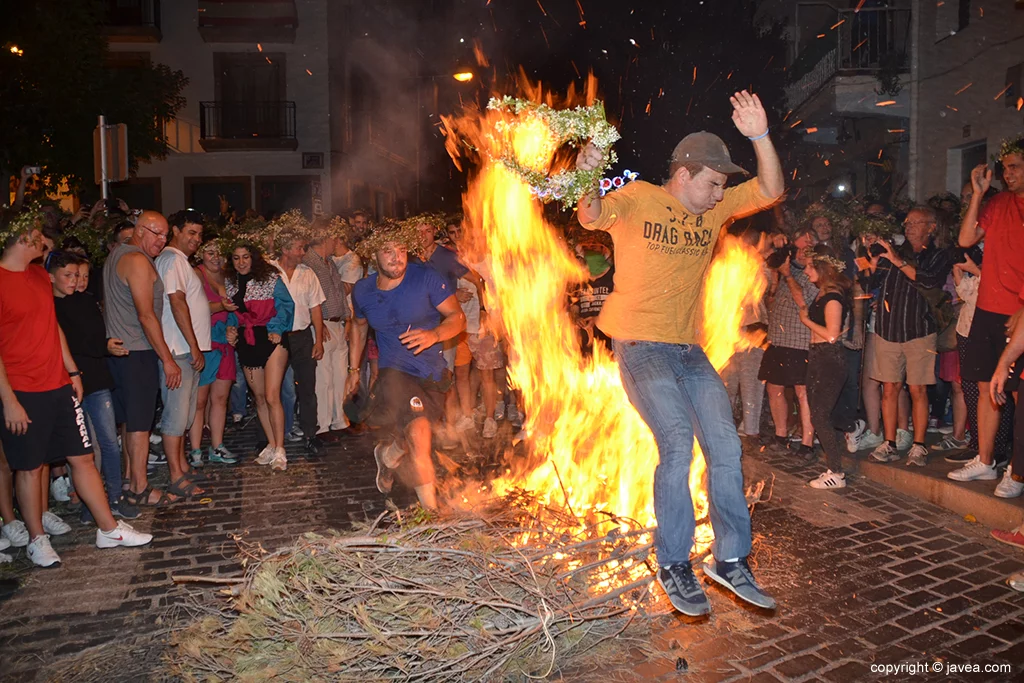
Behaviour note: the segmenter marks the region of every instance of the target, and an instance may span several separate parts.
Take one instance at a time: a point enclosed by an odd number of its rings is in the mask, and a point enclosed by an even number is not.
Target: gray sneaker
[[[709,614],[711,610],[710,604],[689,562],[662,566],[658,569],[657,579],[675,609],[688,616],[697,617]]]
[[[899,460],[900,457],[896,449],[887,441],[883,441],[869,456],[874,461],[885,463]]]
[[[713,580],[731,591],[746,602],[765,609],[775,609],[776,601],[761,588],[755,579],[745,557],[733,562],[717,561],[710,555],[703,563],[704,574]]]
[[[907,460],[905,464],[909,466],[912,465],[922,467],[926,466],[928,453],[926,448],[922,445],[918,444],[914,444],[911,448],[907,455]]]

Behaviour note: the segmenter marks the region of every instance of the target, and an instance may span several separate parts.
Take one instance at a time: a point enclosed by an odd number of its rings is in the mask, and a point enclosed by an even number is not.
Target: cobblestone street
[[[735,681],[1020,680],[1024,669],[1024,596],[1006,586],[1007,575],[1024,567],[1024,555],[987,537],[987,529],[965,523],[956,515],[859,477],[839,492],[816,492],[803,484],[815,471],[784,455],[768,455],[751,445],[746,457],[747,481],[766,480],[765,499],[754,508],[755,572],[780,603],[774,614],[743,607],[717,588],[708,587],[714,614],[701,622],[659,616],[653,625],[653,646],[665,655],[651,660],[640,653],[611,671],[555,670],[552,680]],[[385,502],[375,488],[371,436],[332,443],[326,455],[313,462],[294,452],[286,472],[274,474],[247,461],[236,467],[207,467],[212,479],[203,498],[145,514],[135,526],[155,533],[153,544],[139,549],[97,550],[93,545],[94,528],[79,525],[75,514],[65,515],[75,531],[53,541],[64,565],[54,570],[31,569],[23,550],[15,550],[15,563],[0,570],[0,676],[4,680],[144,681],[165,679],[161,660],[169,630],[181,616],[176,605],[190,598],[217,600],[215,588],[173,584],[173,574],[235,576],[242,570],[235,554],[235,535],[273,550],[308,530],[340,529],[383,511]],[[873,673],[872,665],[927,662],[929,667],[941,660],[941,673]],[[1011,665],[1008,673],[947,673],[946,664]],[[227,444],[241,454],[254,437],[247,431]]]

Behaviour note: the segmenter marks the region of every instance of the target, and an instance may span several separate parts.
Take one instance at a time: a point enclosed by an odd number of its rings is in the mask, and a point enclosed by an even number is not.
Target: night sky
[[[477,96],[483,102],[490,93],[515,94],[515,78],[521,66],[530,78],[563,93],[571,82],[581,88],[589,71],[597,76],[601,100],[605,101],[609,119],[620,128],[623,139],[614,146],[621,161],[615,173],[629,167],[651,182],[660,182],[666,174],[670,152],[683,135],[706,129],[725,138],[737,162],[754,167],[751,146],[734,130],[728,96],[739,89],[752,87],[763,99],[773,122],[781,120],[786,47],[778,25],[753,20],[757,2],[750,0],[694,0],[617,2],[600,0],[455,0],[446,15],[437,17],[439,25],[431,29],[428,56],[439,63],[473,64],[473,41],[478,41],[490,62],[490,69],[478,69]]]

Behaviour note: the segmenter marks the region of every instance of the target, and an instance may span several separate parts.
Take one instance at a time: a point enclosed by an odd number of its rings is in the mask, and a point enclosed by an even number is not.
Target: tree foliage
[[[53,190],[66,180],[73,193],[93,183],[93,132],[100,114],[106,115],[108,123],[127,123],[130,170],[134,175],[140,161],[164,158],[169,150],[163,124],[186,105],[182,92],[189,79],[163,64],[110,65],[103,21],[105,3],[98,0],[34,0],[30,2],[6,3],[0,28],[0,144],[0,170],[6,177],[16,173],[24,165],[42,165],[46,189]],[[20,56],[10,50],[13,45],[22,51]]]

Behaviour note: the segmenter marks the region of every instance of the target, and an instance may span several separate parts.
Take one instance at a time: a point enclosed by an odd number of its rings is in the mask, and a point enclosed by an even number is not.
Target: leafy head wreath
[[[816,254],[812,256],[812,263],[817,264],[827,264],[832,266],[838,273],[844,273],[846,266],[844,262],[827,254]]]
[[[40,204],[35,202],[26,206],[12,215],[6,225],[0,226],[0,250],[6,247],[7,243],[11,238],[20,236],[29,233],[35,229],[41,229],[45,221],[45,216]]]
[[[572,109],[557,110],[547,105],[508,96],[501,98],[492,98],[487,106],[489,110],[510,112],[518,118],[498,122],[494,129],[500,134],[524,124],[528,118],[538,119],[544,122],[552,134],[556,148],[568,143],[574,147],[582,146],[589,140],[600,149],[607,150],[603,165],[590,171],[577,169],[563,170],[553,175],[522,165],[510,150],[506,149],[498,159],[511,171],[521,177],[531,188],[531,192],[544,202],[561,201],[564,209],[572,209],[585,194],[599,188],[602,176],[618,159],[611,145],[621,137],[616,128],[607,122],[603,102],[597,101],[589,106],[578,106]]]
[[[1017,154],[1024,157],[1024,135],[1017,136],[1008,138],[1002,141],[998,154],[993,160],[1000,161],[1010,154]]]
[[[401,223],[386,218],[374,225],[369,233],[360,241],[355,250],[360,257],[364,259],[376,260],[376,252],[389,243],[393,242],[405,247],[410,252],[414,252],[419,248],[420,240],[419,232],[415,224],[411,224],[408,220]]]

